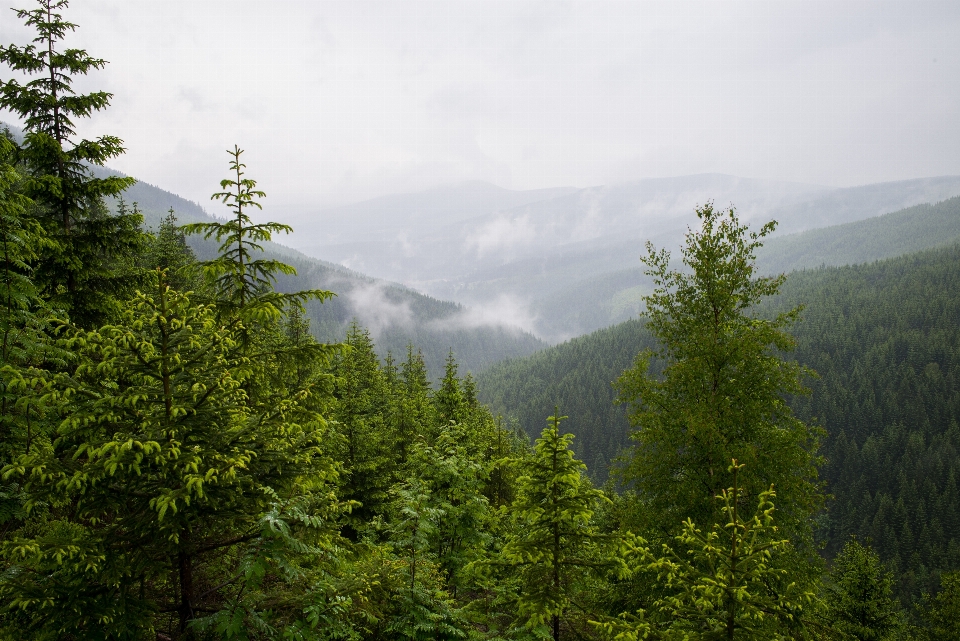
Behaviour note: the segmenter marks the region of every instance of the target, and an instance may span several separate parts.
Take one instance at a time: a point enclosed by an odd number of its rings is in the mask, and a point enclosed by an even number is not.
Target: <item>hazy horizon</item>
[[[80,26],[65,42],[111,62],[105,70],[77,80],[78,91],[105,90],[115,94],[111,108],[77,124],[82,135],[114,134],[125,140],[128,151],[113,167],[217,210],[208,199],[227,170],[226,148],[244,147],[249,173],[267,193],[266,215],[289,223],[322,207],[464,181],[483,180],[510,189],[595,186],[645,178],[714,173],[839,187],[960,173],[960,38],[960,2],[540,2],[446,1],[440,2],[164,1],[74,0],[64,16]],[[10,13],[0,23],[0,42],[24,45],[33,35]]]

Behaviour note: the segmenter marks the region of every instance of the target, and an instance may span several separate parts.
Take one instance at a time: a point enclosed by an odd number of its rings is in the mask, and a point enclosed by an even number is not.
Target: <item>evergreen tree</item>
[[[869,547],[851,539],[834,560],[826,585],[824,615],[827,626],[846,639],[855,639],[859,641],[884,641],[897,638],[898,634],[903,631],[905,623],[900,605],[893,596],[894,579],[892,573],[883,567],[877,554]]]
[[[431,551],[431,541],[436,534],[437,524],[443,514],[442,508],[436,505],[428,485],[416,478],[410,478],[400,483],[394,490],[393,520],[391,528],[391,543],[406,565],[406,583],[399,591],[397,607],[388,627],[391,637],[416,641],[442,641],[466,638],[466,634],[448,594],[442,589],[436,557]]]
[[[436,436],[434,410],[430,397],[430,386],[422,353],[410,344],[407,349],[407,358],[400,366],[396,381],[398,393],[394,419],[394,428],[398,444],[397,453],[401,462],[406,462],[417,438],[425,438],[430,442]]]
[[[55,634],[102,634],[106,638],[127,638],[155,629],[174,638],[191,638],[194,623],[203,613],[232,612],[244,619],[270,617],[270,611],[251,612],[259,593],[247,587],[267,575],[272,586],[291,578],[289,558],[314,547],[330,549],[329,525],[341,508],[331,492],[337,466],[321,452],[326,426],[308,398],[317,390],[294,390],[267,409],[250,405],[241,383],[252,373],[247,358],[237,353],[238,331],[217,324],[212,307],[194,305],[187,296],[164,286],[159,275],[152,277],[154,292],[137,296],[118,324],[89,331],[64,328],[63,346],[76,353],[76,366],[25,392],[60,420],[50,438],[19,456],[4,468],[3,475],[22,483],[27,510],[36,517],[0,547],[9,570],[0,581],[0,592],[22,625]],[[260,605],[278,615],[290,605],[277,595]]]
[[[572,435],[559,433],[559,423],[563,418],[556,411],[536,443],[532,459],[527,462],[526,474],[518,479],[518,496],[509,510],[516,527],[505,543],[494,565],[515,568],[520,576],[520,591],[516,612],[532,627],[548,625],[554,641],[559,641],[562,621],[567,616],[571,597],[582,582],[583,577],[607,562],[603,549],[607,539],[591,522],[597,504],[605,498],[601,492],[592,488],[584,475],[585,465],[576,459],[569,447]]]
[[[785,277],[756,277],[753,259],[761,239],[774,230],[775,222],[768,223],[758,232],[750,232],[740,223],[734,211],[722,212],[708,204],[696,210],[702,228],[688,232],[682,254],[685,271],[671,268],[670,253],[647,244],[646,266],[656,288],[646,299],[647,326],[659,342],[659,349],[641,352],[634,365],[617,381],[621,400],[630,404],[635,445],[629,455],[625,476],[635,484],[650,517],[644,527],[663,530],[688,518],[707,524],[716,516],[711,503],[732,483],[728,462],[735,458],[747,467],[739,482],[742,496],[755,496],[772,485],[777,488],[782,527],[796,543],[810,540],[810,516],[822,503],[815,454],[819,432],[792,416],[786,397],[805,391],[801,384],[802,368],[782,357],[795,343],[784,330],[799,318],[799,307],[768,320],[755,315],[755,305],[780,289]],[[666,362],[661,376],[651,371],[654,356]]]
[[[687,641],[770,639],[786,640],[802,633],[804,608],[814,603],[813,593],[801,591],[787,579],[788,572],[783,566],[783,553],[789,546],[774,523],[774,490],[761,493],[756,511],[750,518],[744,519],[740,510],[738,478],[741,467],[735,460],[730,468],[734,484],[717,497],[722,504],[721,517],[706,534],[690,519],[685,520],[681,533],[675,537],[678,549],[663,543],[660,554],[653,553],[642,538],[628,536],[624,543],[629,574],[639,575],[660,584],[663,592],[648,609],[599,624],[602,629],[615,638],[680,640]]]
[[[382,514],[389,499],[389,490],[395,481],[396,465],[393,439],[387,428],[387,406],[389,393],[368,331],[353,323],[348,330],[344,344],[346,348],[335,356],[332,369],[335,380],[334,394],[336,401],[330,414],[336,432],[340,439],[334,450],[343,466],[343,477],[340,487],[340,495],[343,500],[358,502],[348,517],[347,535],[354,540],[376,515]]]
[[[182,291],[196,291],[202,287],[202,283],[194,269],[197,261],[191,248],[187,245],[185,232],[177,224],[177,218],[172,207],[148,242],[144,258],[144,265],[151,270],[158,269],[164,272],[168,284],[175,289]],[[121,199],[120,208],[124,209],[125,205]]]
[[[292,305],[299,308],[308,300],[323,301],[333,296],[331,292],[320,290],[308,290],[292,293],[276,292],[273,287],[278,275],[295,275],[297,270],[282,261],[254,257],[254,252],[263,252],[262,243],[271,240],[273,234],[293,231],[290,226],[274,222],[254,224],[250,216],[250,208],[263,209],[258,199],[265,198],[265,192],[256,189],[256,181],[245,177],[245,165],[240,160],[243,151],[236,145],[233,151],[228,151],[231,157],[230,169],[234,176],[221,181],[221,192],[213,193],[212,199],[221,201],[232,209],[234,217],[226,222],[196,223],[185,225],[182,229],[188,234],[202,234],[205,239],[214,238],[220,243],[218,258],[200,263],[214,290],[218,309],[227,318],[243,318],[249,323],[266,323],[278,321],[284,310]]]
[[[456,423],[461,423],[466,419],[467,407],[460,381],[457,375],[458,366],[451,349],[445,363],[444,373],[437,390],[432,397],[438,423],[442,427],[451,422]]]
[[[85,50],[57,47],[78,26],[65,20],[58,11],[67,7],[67,0],[38,0],[38,9],[16,10],[17,16],[38,33],[33,45],[0,47],[0,59],[15,71],[38,77],[22,85],[14,78],[0,84],[0,106],[24,118],[25,134],[22,153],[29,174],[25,193],[37,203],[36,214],[52,243],[35,261],[34,280],[49,301],[68,310],[74,322],[89,328],[117,313],[119,302],[129,296],[143,275],[134,265],[133,257],[139,254],[145,239],[139,227],[143,218],[135,211],[110,215],[103,198],[117,196],[136,181],[131,178],[114,176],[103,178],[93,177],[88,165],[100,166],[124,152],[121,139],[111,136],[73,142],[74,120],[107,108],[112,95],[104,91],[78,95],[72,89],[73,78],[104,67],[107,61],[91,57]]]
[[[960,638],[960,571],[941,574],[941,589],[937,595],[927,600],[924,610],[927,626],[924,637],[929,641],[952,641]]]
[[[60,355],[51,350],[47,312],[32,279],[31,263],[45,247],[45,237],[37,222],[27,215],[27,210],[33,204],[22,192],[23,177],[13,164],[14,144],[5,137],[0,136],[0,466],[7,464],[33,442],[38,422],[38,409],[24,393],[36,377],[44,373],[36,368]],[[22,502],[18,484],[13,481],[0,485],[0,527],[9,530],[22,516]]]

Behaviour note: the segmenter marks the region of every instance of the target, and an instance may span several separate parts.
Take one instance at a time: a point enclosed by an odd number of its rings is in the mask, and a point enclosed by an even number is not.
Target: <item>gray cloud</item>
[[[394,302],[389,299],[382,284],[376,283],[365,285],[357,286],[346,292],[346,297],[350,304],[351,310],[364,326],[369,329],[373,337],[377,338],[383,330],[394,326],[408,328],[413,325],[413,316],[409,301]]]
[[[81,134],[115,133],[127,141],[129,152],[116,167],[202,203],[227,171],[224,150],[236,143],[247,149],[250,173],[269,194],[265,216],[295,223],[297,215],[327,204],[466,179],[485,179],[512,188],[600,184],[646,177],[712,172],[840,186],[929,175],[960,174],[960,38],[960,3],[953,1],[624,1],[364,1],[91,0],[73,3],[68,16],[81,27],[70,44],[112,61],[107,70],[78,82],[78,87],[113,91],[116,106],[82,125]],[[0,20],[0,41],[25,43],[30,35],[9,15]]]

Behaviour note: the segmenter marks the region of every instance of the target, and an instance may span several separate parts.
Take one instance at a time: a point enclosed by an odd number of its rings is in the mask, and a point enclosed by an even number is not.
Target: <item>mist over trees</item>
[[[39,0],[36,8],[15,13],[37,35],[33,45],[0,48],[0,60],[33,80],[0,84],[0,105],[25,119],[25,136],[0,135],[0,638],[20,639],[625,640],[953,638],[960,592],[957,549],[956,313],[957,247],[865,266],[772,277],[757,274],[756,255],[775,223],[752,230],[732,211],[702,205],[682,247],[683,270],[649,244],[646,322],[622,326],[476,378],[448,351],[437,376],[416,344],[380,355],[372,330],[352,321],[339,342],[319,340],[310,309],[332,304],[334,291],[297,285],[301,263],[264,252],[287,225],[251,219],[264,197],[239,145],[228,151],[226,176],[211,197],[229,205],[231,217],[180,224],[173,210],[145,232],[139,208],[120,199],[133,180],[92,171],[124,150],[116,137],[77,140],[73,120],[107,108],[109,93],[73,94],[72,81],[106,63],[66,45],[68,0]],[[585,434],[578,451],[573,401],[598,414],[614,410],[597,386],[609,384],[611,362],[633,431],[624,451],[626,432]],[[547,364],[571,375],[529,436],[512,416],[496,414],[480,401],[483,388],[498,390],[498,404],[538,409]],[[598,487],[581,457],[602,467],[622,452],[618,480]],[[446,303],[424,299],[428,313]]]

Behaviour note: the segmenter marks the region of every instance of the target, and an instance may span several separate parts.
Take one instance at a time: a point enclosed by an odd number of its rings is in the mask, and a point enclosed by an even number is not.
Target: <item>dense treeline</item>
[[[544,414],[556,406],[569,416],[568,428],[578,436],[573,447],[579,457],[588,462],[591,475],[600,483],[607,480],[609,464],[627,445],[628,426],[625,406],[616,403],[617,394],[612,384],[620,374],[632,365],[638,352],[655,347],[655,338],[645,330],[643,321],[632,320],[564,343],[523,358],[503,361],[477,375],[478,395],[494,411],[514,418],[527,433],[535,433]]]
[[[817,371],[819,378],[811,382],[812,395],[793,401],[799,416],[815,419],[830,433],[823,450],[827,460],[823,473],[835,497],[824,530],[832,553],[852,534],[871,539],[882,558],[898,570],[901,594],[912,595],[935,587],[937,571],[960,568],[960,528],[957,479],[960,474],[960,281],[960,245],[870,264],[794,274],[783,289],[782,300],[806,304],[805,321],[796,327],[797,359]]]
[[[783,278],[756,278],[751,256],[773,224],[753,234],[730,212],[698,208],[701,227],[689,233],[682,257],[688,271],[673,270],[669,255],[651,248],[645,260],[656,289],[649,298],[651,344],[619,380],[637,434],[626,459],[628,492],[594,488],[555,407],[535,443],[493,416],[478,400],[476,384],[449,353],[441,379],[431,386],[423,355],[412,346],[381,361],[368,331],[352,323],[342,344],[323,344],[313,336],[305,308],[330,301],[331,291],[278,287],[296,268],[264,254],[262,245],[287,226],[250,219],[265,195],[248,175],[241,148],[230,152],[230,172],[213,197],[229,206],[230,218],[178,227],[172,216],[146,235],[136,208],[109,213],[103,199],[121,193],[129,181],[98,178],[87,169],[123,151],[118,139],[76,140],[69,120],[106,107],[109,94],[73,95],[70,76],[104,66],[82,50],[59,48],[71,25],[60,14],[66,0],[40,0],[38,9],[18,11],[43,46],[0,48],[0,61],[39,79],[0,85],[0,105],[24,116],[28,131],[21,143],[0,139],[0,639],[371,639],[684,639],[955,639],[960,574],[946,574],[912,626],[893,595],[894,579],[872,548],[854,540],[844,545],[827,573],[813,543],[812,519],[823,502],[817,475],[820,430],[784,405],[782,396],[800,391],[802,368],[784,357],[799,310],[788,304],[762,319],[749,314],[760,299],[778,294]],[[186,241],[195,234],[217,244],[217,253],[196,257]],[[859,450],[856,431],[846,440],[850,455],[870,456],[869,438]]]
[[[795,359],[819,374],[807,382],[813,393],[790,401],[799,416],[825,427],[823,476],[833,497],[821,533],[832,556],[852,534],[871,540],[883,559],[898,571],[899,593],[908,599],[935,588],[938,571],[960,568],[957,552],[957,480],[959,473],[960,374],[957,347],[960,343],[960,247],[950,247],[864,265],[793,272],[786,281],[778,298],[763,302],[759,315],[803,304],[802,320],[791,329],[797,340]],[[624,410],[615,410],[616,392],[611,385],[634,354],[651,346],[652,338],[642,321],[630,321],[524,359],[505,362],[478,376],[479,395],[497,411],[516,416],[524,429],[535,429],[535,418],[561,399],[581,448],[578,453],[589,461],[611,461],[628,445],[629,428]],[[590,469],[599,480],[607,478],[600,467]]]

